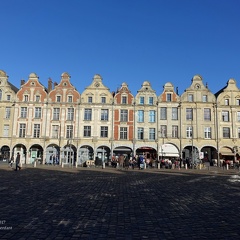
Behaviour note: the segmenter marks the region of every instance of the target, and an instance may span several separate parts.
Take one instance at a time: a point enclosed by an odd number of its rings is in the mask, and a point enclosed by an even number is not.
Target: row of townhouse
[[[20,152],[22,163],[30,164],[37,160],[46,163],[54,159],[60,162],[82,164],[86,161],[107,162],[115,156],[126,154],[133,156],[143,154],[148,158],[157,159],[189,158],[196,162],[202,159],[219,165],[223,159],[236,161],[238,157],[238,149],[240,141],[240,92],[234,79],[228,80],[227,85],[214,95],[203,82],[202,76],[197,75],[193,77],[190,85],[181,96],[170,82],[166,82],[159,97],[149,82],[145,80],[135,97],[124,82],[116,92],[111,92],[103,83],[101,76],[97,74],[93,77],[91,84],[80,94],[72,84],[68,73],[62,73],[60,83],[53,82],[49,79],[47,88],[39,82],[39,78],[35,73],[31,73],[27,81],[21,80],[20,90],[10,83],[7,74],[0,70],[0,159],[6,160]]]

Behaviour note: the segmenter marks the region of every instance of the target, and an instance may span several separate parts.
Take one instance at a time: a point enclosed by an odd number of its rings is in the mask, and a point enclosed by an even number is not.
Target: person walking
[[[17,169],[21,170],[20,163],[20,155],[18,151],[16,158],[16,167],[15,171],[19,170]]]

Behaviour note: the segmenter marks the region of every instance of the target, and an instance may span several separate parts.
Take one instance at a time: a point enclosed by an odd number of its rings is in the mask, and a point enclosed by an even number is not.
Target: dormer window
[[[149,105],[153,105],[153,97],[149,97]]]
[[[56,102],[61,102],[61,96],[56,96]]]
[[[29,96],[28,95],[24,95],[24,102],[28,102],[29,100]]]
[[[72,96],[68,96],[68,102],[73,102],[73,97]]]
[[[139,104],[142,104],[143,106],[144,102],[144,98],[145,97],[141,96],[140,95]]]
[[[90,95],[88,98],[88,103],[92,103],[92,97]]]
[[[169,102],[173,101],[172,100],[172,94],[171,93],[167,93],[166,97],[166,101]]]
[[[188,94],[188,102],[193,102],[193,94]]]
[[[101,97],[101,103],[105,104],[106,102],[106,97]]]
[[[10,101],[11,99],[11,95],[7,95],[7,101]]]
[[[40,96],[38,94],[36,97],[36,102],[39,102],[40,100]]]
[[[207,102],[207,95],[203,95],[202,100],[204,101],[202,102]]]
[[[122,96],[122,104],[127,104],[127,97],[126,96]]]
[[[227,107],[229,104],[229,99],[225,99],[224,102]]]

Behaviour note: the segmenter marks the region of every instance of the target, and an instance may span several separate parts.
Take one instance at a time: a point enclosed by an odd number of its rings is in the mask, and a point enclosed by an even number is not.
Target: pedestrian
[[[9,163],[9,167],[11,167],[11,169],[14,161],[14,159],[13,155],[10,159]]]
[[[18,151],[16,159],[16,167],[15,171],[19,170],[17,169],[21,170],[20,163],[20,155]]]

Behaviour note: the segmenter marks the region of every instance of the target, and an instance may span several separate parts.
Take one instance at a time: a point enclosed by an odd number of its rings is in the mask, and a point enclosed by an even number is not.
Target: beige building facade
[[[49,79],[47,88],[40,82],[38,76],[34,73],[30,74],[27,81],[22,80],[19,89],[9,82],[7,74],[0,70],[0,159],[6,161],[13,156],[15,158],[17,152],[21,153],[21,163],[31,164],[37,161],[41,163],[51,163],[83,165],[87,162],[100,165],[109,162],[115,156],[123,154],[131,156],[142,155],[156,160],[167,159],[189,159],[195,163],[203,161],[218,165],[224,160],[237,161],[239,157],[238,152],[240,144],[240,92],[234,79],[229,79],[225,87],[214,94],[210,91],[200,75],[193,76],[190,86],[180,95],[174,88],[173,84],[169,82],[163,84],[163,89],[153,90],[149,81],[144,81],[135,97],[124,81],[116,92],[110,92],[109,88],[104,85],[101,75],[95,74],[89,86],[81,93],[71,84],[71,76],[66,72],[62,74],[59,84]]]

